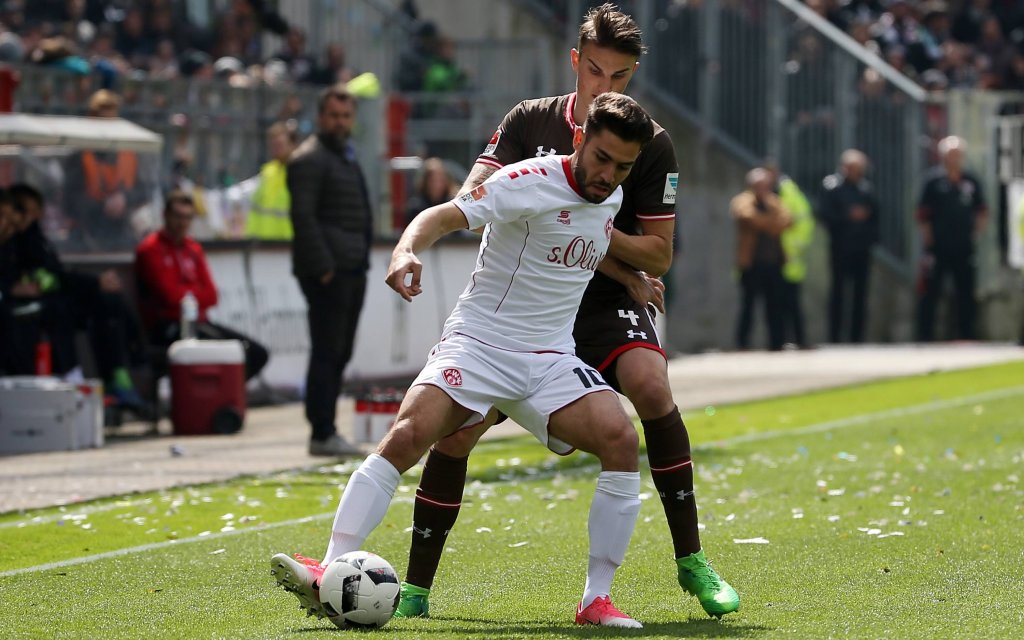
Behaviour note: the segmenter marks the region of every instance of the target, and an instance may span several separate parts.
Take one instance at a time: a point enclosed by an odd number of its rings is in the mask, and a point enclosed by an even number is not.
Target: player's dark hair
[[[614,92],[607,92],[599,95],[590,105],[584,129],[589,136],[607,130],[627,142],[638,142],[643,146],[650,142],[654,135],[653,121],[643,108],[634,100],[628,96]]]
[[[44,200],[41,192],[27,183],[17,183],[8,188],[8,193],[13,198],[16,203],[20,203],[22,199],[28,199],[36,202],[39,206],[43,206]]]
[[[577,47],[581,52],[584,44],[591,44],[603,48],[611,49],[620,53],[631,55],[638,58],[647,51],[642,41],[642,31],[632,17],[622,12],[615,4],[606,3],[589,10],[580,26]]]
[[[318,113],[322,114],[329,100],[336,99],[342,102],[355,102],[355,97],[348,91],[346,83],[340,82],[323,89],[320,94],[317,101]]]

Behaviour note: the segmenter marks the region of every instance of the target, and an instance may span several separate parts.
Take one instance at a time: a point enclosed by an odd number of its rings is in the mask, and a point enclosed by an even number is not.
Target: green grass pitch
[[[397,620],[371,634],[392,638],[550,639],[596,637],[691,638],[1020,638],[1024,633],[1024,484],[1024,363],[916,377],[732,406],[712,407],[686,416],[694,446],[703,544],[716,569],[742,594],[741,612],[713,621],[676,586],[670,543],[659,500],[643,463],[643,505],[627,558],[612,588],[615,603],[646,625],[641,631],[575,627],[572,613],[583,586],[586,561],[586,519],[597,468],[595,458],[580,454],[558,459],[526,437],[484,443],[472,457],[466,497],[431,597],[431,620]],[[353,633],[301,615],[293,597],[274,585],[267,562],[274,551],[322,555],[336,501],[353,463],[0,516],[0,638],[334,638]],[[364,545],[405,570],[416,469],[404,481],[387,519]]]

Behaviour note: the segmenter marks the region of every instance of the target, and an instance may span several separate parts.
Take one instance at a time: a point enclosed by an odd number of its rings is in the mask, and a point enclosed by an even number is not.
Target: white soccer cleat
[[[270,563],[272,575],[280,586],[297,597],[300,603],[300,608],[306,612],[307,616],[315,615],[319,618],[328,617],[319,597],[319,583],[324,570],[319,561],[296,554],[294,558],[280,553],[273,556]]]

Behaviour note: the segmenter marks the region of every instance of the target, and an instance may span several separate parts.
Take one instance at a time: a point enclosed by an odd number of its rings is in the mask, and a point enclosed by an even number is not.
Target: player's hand
[[[652,305],[661,313],[665,315],[664,296],[665,287],[663,282],[658,278],[650,276],[642,272],[637,272],[636,277],[631,279],[630,283],[626,285],[627,291],[632,299],[641,305],[645,306]]]
[[[420,282],[422,270],[422,265],[419,259],[411,252],[397,252],[393,254],[386,278],[386,283],[406,301],[411,301],[413,296],[419,295],[422,291]]]

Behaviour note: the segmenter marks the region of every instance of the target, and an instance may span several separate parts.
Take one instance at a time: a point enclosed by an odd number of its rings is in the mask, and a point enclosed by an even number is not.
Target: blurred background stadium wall
[[[875,249],[867,340],[875,342],[912,341],[916,276],[921,250],[913,213],[927,171],[937,163],[936,141],[952,133],[968,141],[968,166],[981,179],[992,222],[979,242],[979,335],[986,340],[1016,340],[1024,302],[1011,259],[1020,242],[1009,219],[1019,207],[1007,205],[1007,188],[1024,178],[1024,104],[1024,17],[994,2],[990,13],[997,26],[961,20],[972,1],[940,2],[800,0],[621,0],[620,7],[639,21],[649,48],[629,89],[673,135],[680,164],[677,258],[668,279],[671,310],[663,325],[672,348],[685,352],[732,348],[732,324],[737,303],[733,269],[734,226],[728,214],[729,198],[742,189],[745,172],[770,157],[815,203],[844,149],[859,148],[871,159],[870,176],[881,204],[881,242]],[[377,209],[376,229],[381,241],[373,260],[380,267],[404,221],[423,158],[441,157],[455,181],[461,180],[507,110],[521,99],[569,92],[574,86],[567,50],[575,44],[577,23],[593,2],[578,0],[349,0],[345,2],[226,0],[126,2],[81,2],[85,12],[62,26],[24,20],[34,3],[23,3],[23,23],[8,26],[19,39],[22,59],[8,50],[13,38],[0,43],[0,53],[21,73],[14,110],[32,113],[82,114],[93,90],[108,86],[123,96],[122,116],[164,135],[161,186],[188,184],[210,191],[222,211],[209,213],[205,234],[211,246],[247,255],[273,250],[274,243],[254,244],[242,236],[237,194],[224,191],[256,174],[267,157],[263,134],[274,121],[290,121],[303,136],[314,130],[316,85],[345,79],[361,99],[356,143]],[[804,293],[810,343],[824,342],[829,275],[826,234],[821,224],[810,249]],[[147,20],[170,11],[172,25],[154,37],[144,56],[129,48],[125,25],[139,6]],[[460,253],[446,287],[458,293],[474,248],[455,243],[447,251]],[[32,57],[44,35],[68,41],[66,56]],[[367,301],[376,317],[393,317],[395,305],[385,299]],[[279,324],[249,327],[264,341],[281,332]],[[8,2],[0,21],[15,21],[18,2]],[[287,325],[302,318],[276,311]],[[302,344],[286,348],[299,359]],[[238,299],[253,298],[241,284]],[[86,68],[68,62],[80,56]]]

